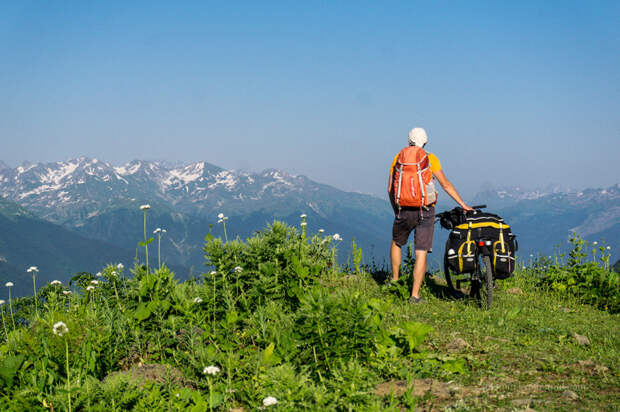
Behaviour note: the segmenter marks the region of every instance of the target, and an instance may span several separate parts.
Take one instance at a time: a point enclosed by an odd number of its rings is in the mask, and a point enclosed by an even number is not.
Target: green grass
[[[201,277],[180,283],[166,267],[150,273],[138,264],[128,278],[111,265],[105,268],[94,291],[85,291],[95,277],[86,273],[74,278],[72,296],[62,295],[60,287],[46,286],[41,290],[37,316],[32,298],[21,298],[15,304],[17,328],[7,325],[8,337],[0,338],[0,410],[68,410],[70,398],[72,410],[114,411],[135,410],[166,411],[249,410],[411,410],[417,406],[427,410],[521,410],[529,406],[537,410],[618,410],[620,396],[618,315],[577,303],[576,297],[537,287],[529,270],[518,271],[514,278],[498,282],[492,309],[483,311],[475,302],[446,299],[446,288],[439,277],[428,278],[422,291],[426,304],[410,305],[405,298],[407,277],[386,289],[354,260],[354,274],[335,267],[336,250],[333,239],[310,234],[277,223],[244,242],[237,240],[226,242],[207,235],[204,251],[208,268]],[[65,322],[70,332],[63,336],[55,336],[51,326],[60,321]],[[262,407],[262,401],[270,395],[278,399],[277,405]],[[578,345],[572,334],[587,336],[590,345]],[[213,365],[220,369],[213,375],[205,374],[204,368]],[[508,292],[517,287],[519,294]]]
[[[452,378],[467,391],[474,392],[472,396],[465,397],[459,407],[465,410],[486,410],[500,408],[511,408],[531,400],[531,407],[538,410],[617,410],[620,405],[620,382],[619,378],[620,340],[619,317],[550,292],[535,289],[527,272],[516,272],[515,278],[497,282],[493,307],[488,311],[483,311],[473,302],[455,301],[437,298],[427,290],[428,304],[404,308],[402,317],[414,317],[432,326],[434,331],[426,345],[440,352],[450,351],[450,344],[457,338],[461,338],[471,345],[457,352],[467,358],[470,368],[469,373]],[[591,345],[578,345],[572,336],[575,332],[589,339]],[[567,400],[562,395],[567,389],[575,392],[580,398],[575,401]],[[511,288],[519,288],[521,293],[507,293]],[[430,280],[430,284],[442,283]]]

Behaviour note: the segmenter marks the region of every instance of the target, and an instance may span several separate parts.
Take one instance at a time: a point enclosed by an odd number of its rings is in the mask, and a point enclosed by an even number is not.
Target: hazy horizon
[[[525,184],[503,185],[499,185],[488,182],[482,182],[479,188],[472,191],[462,192],[465,196],[472,197],[484,191],[493,190],[509,189],[513,188],[525,191],[532,191],[555,192],[559,191],[568,192],[573,192],[585,189],[606,189],[612,186],[620,185],[620,180],[609,185],[601,186],[593,184],[580,187],[563,185],[558,182],[549,182],[536,186],[532,184],[535,182],[526,182]],[[222,167],[205,159],[193,161],[171,161],[164,159],[150,159],[146,158],[142,159],[132,159],[126,162],[117,163],[109,161],[100,157],[83,156],[70,157],[65,159],[46,162],[40,162],[25,160],[21,162],[11,164],[0,158],[0,164],[3,163],[13,169],[22,166],[38,164],[49,164],[57,162],[66,162],[71,160],[75,160],[82,157],[107,163],[114,167],[120,167],[134,161],[161,162],[165,163],[170,167],[178,167],[187,165],[198,162],[205,162],[215,166]],[[344,191],[364,194],[387,199],[385,192],[379,193],[374,193],[357,190],[347,190],[332,184],[328,182],[320,181],[308,175],[303,175],[318,183],[330,185]],[[252,173],[260,173],[273,168],[266,168],[258,170],[230,169],[225,169],[233,172]],[[284,172],[295,175],[284,169],[278,169]]]
[[[384,196],[390,160],[406,143],[409,128],[423,126],[429,134],[428,150],[438,155],[447,176],[466,197],[485,187],[521,186],[532,190],[554,183],[576,189],[613,186],[620,175],[620,88],[620,3],[575,1],[562,3],[518,2],[443,3],[397,2],[386,5],[370,2],[307,4],[241,2],[233,4],[189,2],[180,5],[163,2],[47,3],[3,2],[0,15],[0,54],[0,134],[4,142],[0,159],[13,167],[23,161],[52,162],[83,155],[121,165],[134,159],[164,159],[170,161],[205,161],[230,170],[257,171],[276,168],[345,190]]]

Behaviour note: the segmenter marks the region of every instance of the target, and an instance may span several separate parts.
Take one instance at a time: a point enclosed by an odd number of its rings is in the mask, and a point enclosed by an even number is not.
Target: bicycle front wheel
[[[492,303],[493,293],[493,275],[492,268],[489,256],[483,256],[484,271],[480,274],[484,276],[484,279],[481,279],[480,291],[481,305],[486,309],[490,309]]]

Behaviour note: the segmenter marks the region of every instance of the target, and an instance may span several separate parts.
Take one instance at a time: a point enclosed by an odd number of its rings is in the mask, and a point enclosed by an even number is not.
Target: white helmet
[[[424,129],[422,128],[413,128],[409,133],[409,145],[420,147],[422,147],[427,143],[428,139],[427,135]]]

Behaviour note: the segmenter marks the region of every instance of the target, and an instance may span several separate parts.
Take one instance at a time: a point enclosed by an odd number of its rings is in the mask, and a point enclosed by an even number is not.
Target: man
[[[466,211],[473,210],[463,200],[443,172],[439,160],[435,155],[415,148],[423,149],[428,140],[426,132],[423,128],[413,128],[409,133],[409,148],[405,148],[394,158],[390,171],[390,178],[388,191],[395,215],[392,232],[392,240],[390,253],[392,268],[392,281],[398,280],[402,257],[401,247],[407,243],[410,233],[414,230],[415,263],[414,272],[414,281],[409,302],[416,303],[422,302],[419,292],[427,267],[426,261],[428,252],[432,250],[434,226],[436,195],[432,178],[435,178],[446,192]],[[409,163],[416,161],[404,159],[419,159],[419,163]],[[419,206],[406,206],[413,204],[417,205],[419,202]],[[407,196],[411,198],[408,204]]]

